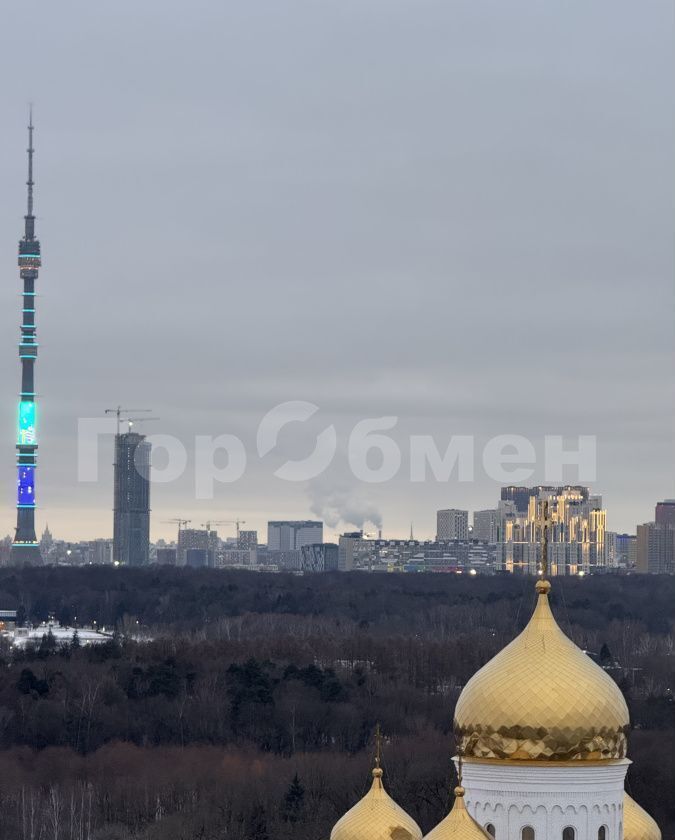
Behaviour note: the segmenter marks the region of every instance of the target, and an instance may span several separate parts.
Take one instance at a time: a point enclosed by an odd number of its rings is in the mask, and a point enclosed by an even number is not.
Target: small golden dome
[[[614,681],[562,632],[551,613],[548,597],[550,582],[541,579],[536,585],[538,600],[532,617],[523,632],[473,676],[466,685],[457,703],[454,725],[460,751],[464,757],[519,760],[594,760],[621,759],[625,757],[629,714],[623,695]]]
[[[382,781],[382,770],[377,766],[373,771],[373,783],[368,793],[335,824],[330,836],[330,840],[421,840],[422,832],[414,820],[386,793]]]
[[[491,836],[474,820],[465,807],[464,798],[465,789],[459,785],[455,790],[455,801],[449,814],[434,828],[425,836],[424,840],[487,840],[492,840]]]
[[[623,803],[623,836],[624,840],[662,840],[662,834],[655,820],[633,799],[625,792]]]

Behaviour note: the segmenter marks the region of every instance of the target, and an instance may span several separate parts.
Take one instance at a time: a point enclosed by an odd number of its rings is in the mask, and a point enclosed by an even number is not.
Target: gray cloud
[[[42,396],[38,519],[65,537],[111,533],[110,458],[99,486],[78,486],[75,477],[75,421],[120,403],[152,407],[163,420],[154,427],[181,436],[235,432],[251,447],[260,416],[287,398],[313,400],[344,437],[361,417],[398,414],[401,447],[410,433],[526,434],[539,441],[545,433],[598,434],[599,484],[610,510],[610,527],[628,529],[651,516],[654,499],[672,495],[672,148],[672,9],[666,1],[563,4],[373,0],[320,4],[299,0],[262,5],[242,2],[78,3],[14,5],[4,11],[0,55],[3,125],[0,141],[0,265],[4,266],[0,315],[0,379],[5,391],[0,423],[6,465],[0,533],[12,527],[14,403],[19,377],[16,342],[19,308],[16,245],[22,225],[26,101],[36,100],[38,230],[45,255],[39,285],[37,388]],[[180,512],[200,518],[235,511],[261,529],[267,518],[309,515],[311,504],[306,487],[283,485],[253,458],[247,476],[208,506],[195,502],[193,478],[153,490],[154,536],[173,532],[158,521]],[[411,519],[432,534],[436,506],[487,507],[499,488],[483,477],[470,486],[410,486],[402,477],[388,485],[354,491],[383,515],[388,531],[406,534]]]

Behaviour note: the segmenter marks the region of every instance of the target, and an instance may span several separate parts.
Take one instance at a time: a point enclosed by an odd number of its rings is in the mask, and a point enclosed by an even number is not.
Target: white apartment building
[[[323,521],[268,521],[268,549],[275,551],[291,551],[300,550],[304,545],[323,543]]]

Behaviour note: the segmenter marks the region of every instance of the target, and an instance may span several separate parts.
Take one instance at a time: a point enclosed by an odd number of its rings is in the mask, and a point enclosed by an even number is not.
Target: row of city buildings
[[[427,568],[440,571],[470,569],[536,574],[540,564],[542,539],[546,530],[552,574],[574,574],[619,568],[658,573],[674,572],[675,500],[666,500],[657,504],[654,521],[638,526],[636,534],[621,534],[607,530],[607,514],[601,497],[583,486],[503,486],[497,507],[473,512],[473,524],[469,524],[469,510],[447,509],[437,511],[436,539],[432,541],[395,540],[372,539],[360,532],[343,534],[337,544],[323,542],[323,522],[314,521],[269,522],[267,544],[259,544],[256,532],[237,530],[236,544],[222,543],[208,525],[200,530],[180,527],[175,546],[158,546],[152,557],[149,538],[150,450],[144,436],[133,432],[116,436],[113,562],[142,566],[151,561],[181,565],[271,567],[305,571],[367,569],[417,570]]]
[[[654,521],[638,525],[636,534],[619,533],[607,530],[607,514],[600,495],[591,494],[586,486],[548,486],[526,487],[511,486],[502,488],[497,508],[473,512],[473,525],[469,526],[469,511],[450,509],[437,511],[437,539],[476,540],[496,546],[495,567],[501,570],[535,574],[539,567],[545,525],[550,568],[553,574],[570,574],[616,568],[648,573],[675,573],[675,500],[671,499],[656,503]]]
[[[257,531],[237,528],[236,537],[221,538],[210,522],[199,528],[189,528],[187,520],[175,520],[179,525],[175,542],[149,542],[149,511],[122,511],[116,506],[114,538],[72,544],[54,540],[47,527],[39,544],[43,562],[61,564],[111,563],[140,566],[149,564],[276,571],[313,572],[336,571],[449,572],[474,574],[503,572],[537,574],[540,567],[543,542],[546,538],[551,575],[628,571],[647,573],[673,573],[675,569],[675,499],[657,503],[654,521],[637,526],[637,534],[621,534],[607,530],[602,498],[582,486],[503,487],[497,507],[473,512],[472,522],[468,510],[446,509],[437,511],[435,540],[416,540],[412,532],[408,539],[388,539],[358,531],[342,533],[334,542],[324,541],[324,523],[316,520],[268,521],[266,541],[259,540]],[[131,492],[125,498],[145,497]],[[141,514],[146,518],[141,525],[138,521]],[[10,552],[7,543],[0,551]]]

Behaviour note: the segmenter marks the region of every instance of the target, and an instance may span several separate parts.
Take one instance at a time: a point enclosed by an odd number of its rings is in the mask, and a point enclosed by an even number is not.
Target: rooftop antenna
[[[163,520],[164,523],[169,524],[178,524],[178,536],[177,547],[180,541],[181,530],[185,530],[187,525],[191,523],[191,519],[185,519],[180,517],[176,517],[168,520]]]

